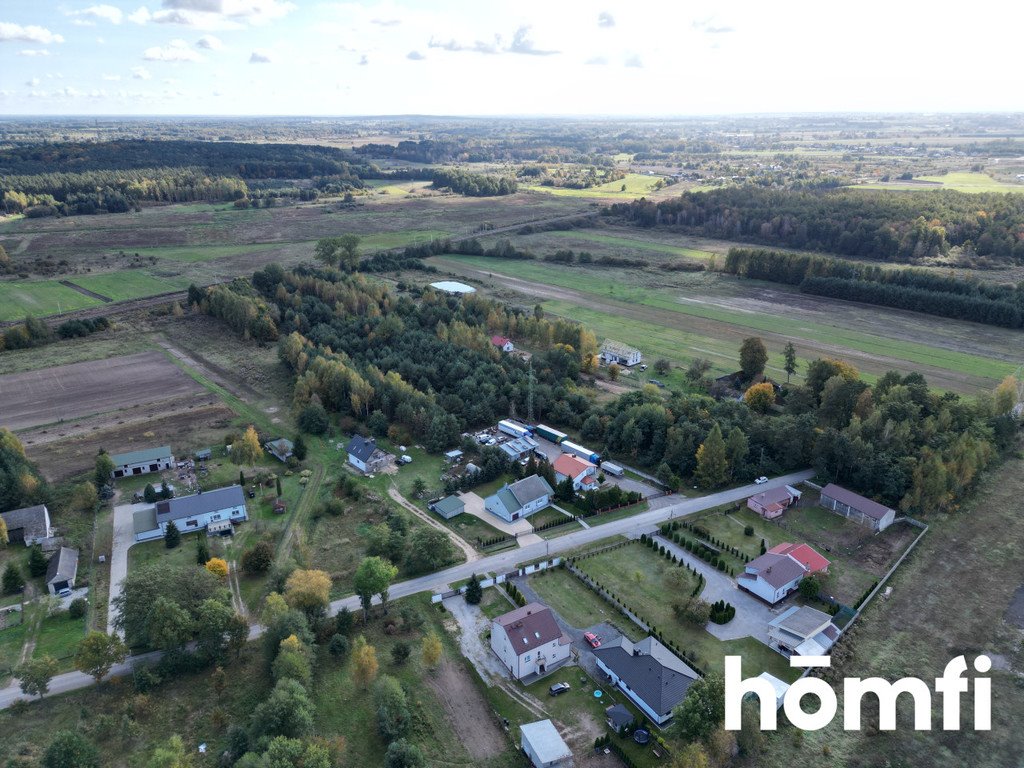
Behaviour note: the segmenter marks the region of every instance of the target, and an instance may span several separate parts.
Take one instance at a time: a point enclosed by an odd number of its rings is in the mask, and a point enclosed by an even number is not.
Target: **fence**
[[[509,572],[479,580],[481,588],[485,588],[501,584],[510,579],[557,567],[563,562],[561,556],[550,559],[530,564]],[[431,602],[436,603],[448,598],[456,596],[465,592],[466,586],[461,587],[432,595]]]

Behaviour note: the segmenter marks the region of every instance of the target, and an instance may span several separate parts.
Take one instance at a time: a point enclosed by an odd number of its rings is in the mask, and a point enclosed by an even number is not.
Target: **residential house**
[[[826,655],[838,638],[840,633],[829,614],[808,606],[793,606],[768,623],[768,633],[770,646],[784,655],[819,656]]]
[[[636,704],[647,717],[660,726],[668,722],[672,716],[672,711],[685,697],[690,687],[700,675],[656,639],[650,636],[635,644],[624,637],[613,643],[593,649],[598,667],[610,677],[613,685],[617,686]]]
[[[496,335],[491,337],[490,343],[502,351],[502,352],[509,353],[513,352],[515,349],[513,342],[508,338],[503,336]]]
[[[520,725],[521,747],[534,768],[569,768],[572,764],[572,752],[561,737],[550,719]]]
[[[55,595],[65,589],[74,589],[79,557],[79,550],[65,547],[60,547],[58,551],[52,555],[48,563],[46,577],[47,589],[51,595]]]
[[[139,450],[120,454],[115,454],[111,456],[114,466],[111,477],[116,478],[139,475],[171,469],[175,466],[175,460],[169,445],[156,448]]]
[[[895,521],[896,511],[839,486],[830,483],[821,490],[819,505],[868,527],[877,532],[883,531]]]
[[[233,526],[248,519],[244,491],[240,485],[233,485],[228,487],[160,501],[150,509],[143,508],[134,512],[134,524],[137,541],[142,541],[162,537],[166,532],[167,526],[172,520],[182,534],[205,529],[209,533],[226,533],[233,530]]]
[[[273,456],[282,462],[287,462],[287,459],[293,456],[294,445],[292,441],[285,438],[278,438],[278,439],[266,442],[263,447]]]
[[[543,478],[537,475],[531,475],[510,485],[506,484],[497,493],[485,499],[485,509],[508,522],[527,517],[549,506],[553,490]]]
[[[491,626],[491,648],[516,680],[535,675],[542,675],[561,665],[569,659],[572,639],[561,630],[550,609],[538,603],[530,603],[493,619]]]
[[[806,543],[796,544],[784,542],[769,548],[768,553],[783,555],[790,555],[804,566],[808,574],[823,573],[827,575],[830,562]]]
[[[631,367],[640,363],[642,359],[642,353],[638,350],[623,343],[609,339],[606,339],[603,343],[600,350],[599,357],[602,362],[609,365],[613,363],[622,366]]]
[[[497,447],[513,462],[519,461],[527,457],[539,447],[539,443],[531,437],[520,437],[508,441]]]
[[[430,509],[445,519],[449,520],[465,511],[465,503],[457,496],[451,495],[429,505]]]
[[[48,509],[44,504],[9,511],[0,514],[6,526],[9,544],[22,543],[27,546],[42,542],[52,536],[52,529]]]
[[[762,517],[769,520],[778,518],[796,501],[802,496],[801,492],[790,486],[786,485],[780,487],[768,489],[748,498],[747,506]]]
[[[592,463],[572,454],[563,453],[555,461],[553,467],[555,474],[556,482],[563,483],[567,478],[571,478],[574,490],[579,491],[595,490],[598,486],[597,473],[597,467]]]
[[[805,566],[790,554],[766,553],[746,564],[745,571],[737,576],[738,585],[772,605],[778,602],[796,590],[807,572]]]
[[[349,463],[365,473],[377,472],[386,467],[393,455],[377,448],[375,439],[354,435],[346,447]]]

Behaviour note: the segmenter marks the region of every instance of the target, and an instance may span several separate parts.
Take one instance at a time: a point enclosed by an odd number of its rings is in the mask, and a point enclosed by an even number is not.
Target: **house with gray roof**
[[[830,615],[809,606],[792,606],[768,623],[769,645],[784,655],[815,656],[826,655],[839,637],[839,630],[834,624]]]
[[[690,687],[699,678],[699,674],[651,635],[636,644],[623,636],[617,642],[595,648],[592,652],[596,658],[598,667],[610,677],[612,684],[618,687],[655,723],[662,726],[671,719],[673,710],[685,697]]]
[[[768,552],[746,564],[744,572],[737,575],[737,584],[772,606],[796,590],[804,577],[809,572],[807,567],[791,554]]]
[[[491,627],[491,648],[516,680],[535,675],[543,675],[570,659],[571,639],[559,626],[550,609],[538,603],[530,603],[493,619]]]
[[[46,583],[49,593],[54,596],[65,589],[74,589],[79,557],[79,550],[65,547],[61,547],[49,560],[46,575]]]
[[[509,523],[529,516],[549,505],[553,490],[544,478],[537,475],[532,475],[511,484],[507,484],[485,500],[485,509]]]
[[[269,441],[264,444],[264,448],[273,456],[282,462],[286,462],[293,454],[294,445],[292,441],[282,437]]]
[[[369,474],[383,469],[393,456],[377,447],[375,439],[357,435],[353,435],[346,448],[348,459],[348,463],[363,472]]]
[[[175,460],[169,446],[162,446],[156,448],[146,449],[111,455],[114,467],[110,477],[117,478],[139,475],[171,469],[175,466]]]
[[[6,526],[9,544],[23,543],[26,547],[42,542],[53,534],[48,509],[44,504],[9,511],[0,514]]]
[[[538,448],[539,443],[531,437],[524,437],[516,438],[501,444],[499,448],[512,462],[519,461],[527,457]]]
[[[823,507],[865,526],[877,532],[883,531],[895,521],[896,513],[893,509],[834,484],[830,483],[821,490],[819,504]]]
[[[133,521],[136,541],[143,541],[164,536],[169,523],[173,521],[181,534],[205,529],[209,533],[231,533],[235,525],[248,519],[244,490],[240,485],[233,485],[223,488],[200,492],[196,494],[159,501],[152,507],[143,507],[133,512]]]

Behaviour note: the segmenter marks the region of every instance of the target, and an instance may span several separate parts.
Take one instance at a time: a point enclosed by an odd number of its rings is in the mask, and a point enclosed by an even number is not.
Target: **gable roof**
[[[347,453],[364,462],[368,461],[372,456],[377,447],[374,438],[368,438],[358,435],[351,437],[346,449]]]
[[[277,439],[269,441],[264,444],[266,450],[279,459],[284,460],[293,454],[294,445],[292,441],[282,437]]]
[[[5,523],[9,534],[18,529],[23,529],[23,539],[45,538],[49,536],[48,524],[49,518],[47,509],[45,505],[35,505],[35,506],[8,511],[0,514]]]
[[[794,634],[803,639],[811,638],[831,626],[832,620],[831,616],[821,611],[808,606],[792,606],[769,623],[769,625]]]
[[[497,617],[494,620],[506,633],[516,654],[520,655],[546,644],[564,639],[563,645],[571,641],[568,636],[564,636],[550,609],[538,603],[530,603],[522,607]]]
[[[822,489],[821,496],[826,496],[852,508],[875,520],[882,520],[892,509],[872,500],[834,484],[830,483]]]
[[[769,549],[769,553],[785,555],[790,555],[804,566],[811,573],[827,570],[831,562],[805,543],[795,544],[784,542]]]
[[[233,507],[245,507],[245,495],[240,485],[233,485],[225,488],[202,492],[197,494],[160,501],[156,505],[157,521],[161,523],[193,516],[210,513]]]
[[[616,730],[629,725],[635,721],[634,715],[622,704],[616,704],[605,709],[606,717],[612,727]]]
[[[784,555],[773,553],[766,553],[746,564],[746,570],[754,573],[776,589],[789,583],[806,573],[805,566],[789,555]]]
[[[433,505],[436,511],[443,514],[450,514],[457,511],[461,513],[465,508],[465,503],[458,497],[454,495],[450,495],[437,502]]]
[[[531,475],[520,480],[508,486],[508,490],[519,504],[520,508],[544,496],[550,496],[553,492],[546,480],[538,475]]]
[[[624,357],[628,357],[632,354],[639,353],[639,350],[623,343],[610,339],[605,339],[601,347],[601,352],[606,352]]]
[[[572,454],[563,453],[554,462],[553,467],[555,472],[569,477],[574,479],[591,468],[595,468],[595,465]]]
[[[509,343],[510,339],[506,337],[498,335],[493,335],[490,340],[493,345],[498,347],[502,347]]]
[[[120,454],[115,454],[110,457],[116,467],[132,464],[145,463],[153,463],[163,459],[169,459],[172,455],[171,448],[167,445],[154,448],[137,450]]]
[[[47,585],[56,581],[65,581],[74,579],[77,572],[79,550],[65,547],[61,547],[50,559],[47,568],[46,579]]]
[[[781,504],[788,503],[795,497],[788,486],[780,486],[780,487],[768,489],[752,496],[747,500],[752,500],[763,507],[767,507],[774,504]]]
[[[698,679],[698,674],[656,639],[650,636],[635,644],[621,636],[616,643],[596,648],[592,652],[610,669],[641,699],[656,713],[667,714],[683,700],[691,684]]]

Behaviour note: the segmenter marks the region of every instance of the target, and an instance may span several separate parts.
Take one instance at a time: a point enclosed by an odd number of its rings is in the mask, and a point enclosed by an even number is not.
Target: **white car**
[[[768,482],[768,478],[766,476],[763,476],[756,478],[754,482],[759,485],[764,484]]]

